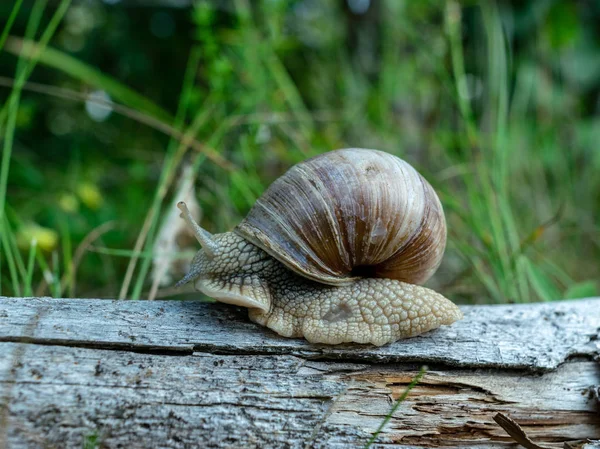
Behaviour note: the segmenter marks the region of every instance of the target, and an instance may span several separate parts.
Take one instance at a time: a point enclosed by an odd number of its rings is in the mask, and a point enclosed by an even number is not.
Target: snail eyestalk
[[[181,216],[189,227],[193,230],[195,236],[207,255],[212,258],[216,253],[218,246],[214,240],[211,233],[205,230],[195,221],[186,205],[182,200],[176,206],[182,211]]]

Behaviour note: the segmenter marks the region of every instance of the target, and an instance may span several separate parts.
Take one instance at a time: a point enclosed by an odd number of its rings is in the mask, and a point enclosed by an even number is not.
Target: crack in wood
[[[57,346],[114,351],[123,351],[133,353],[180,357],[197,355],[198,353],[220,355],[239,355],[239,348],[234,347],[228,348],[211,344],[195,344],[188,347],[147,345],[128,343],[120,343],[96,341],[74,340],[30,337],[26,336],[12,336],[0,337],[0,343],[15,343],[48,346]],[[477,368],[481,367],[512,371],[544,372],[546,369],[539,369],[526,364],[516,364],[509,367],[502,364],[464,364],[448,363],[443,358],[433,357],[427,359],[406,357],[400,361],[405,364],[426,362],[428,366],[452,368]],[[312,351],[293,352],[296,357],[314,361],[325,361],[369,364],[369,365],[381,363],[387,361],[374,358],[369,354],[362,356],[352,354],[346,355],[342,353],[323,353],[318,350]],[[265,356],[290,354],[286,347],[273,349],[269,348],[265,350],[244,350],[243,355]],[[592,357],[585,354],[576,354],[573,358],[591,359]],[[560,364],[568,362],[566,360]]]
[[[47,346],[57,346],[114,351],[123,351],[142,354],[148,354],[168,356],[178,356],[193,355],[194,351],[193,345],[188,348],[182,347],[147,345],[137,345],[130,343],[120,343],[96,341],[93,342],[80,340],[72,340],[45,338],[40,338],[25,336],[0,336],[0,343],[16,343]]]

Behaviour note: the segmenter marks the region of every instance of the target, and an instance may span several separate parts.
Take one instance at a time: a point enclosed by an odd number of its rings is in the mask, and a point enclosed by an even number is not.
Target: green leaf
[[[564,293],[564,297],[568,299],[585,298],[599,296],[599,292],[598,287],[596,282],[591,280],[571,284]]]

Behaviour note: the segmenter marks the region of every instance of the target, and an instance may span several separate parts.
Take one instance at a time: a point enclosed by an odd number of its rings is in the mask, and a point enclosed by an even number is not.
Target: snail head
[[[193,232],[196,238],[202,247],[193,258],[189,272],[175,285],[178,287],[193,281],[196,289],[221,302],[251,308],[257,308],[269,311],[271,300],[266,281],[262,279],[261,274],[268,273],[269,266],[274,262],[266,253],[236,234],[231,232],[214,235],[202,228],[194,219],[184,202],[180,202],[176,205],[181,211],[181,216]]]

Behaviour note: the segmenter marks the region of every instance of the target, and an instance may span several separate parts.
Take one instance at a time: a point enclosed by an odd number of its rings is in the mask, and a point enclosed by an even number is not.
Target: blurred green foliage
[[[1,134],[4,154],[10,150],[4,219],[0,220],[0,293],[144,297],[149,287],[149,255],[165,214],[171,210],[173,189],[183,166],[193,167],[205,226],[216,233],[232,229],[270,182],[296,162],[325,151],[345,147],[377,148],[399,155],[420,170],[440,194],[448,219],[449,241],[444,263],[430,284],[458,302],[521,302],[597,295],[600,254],[600,24],[600,2],[540,0],[534,2],[299,0],[199,1],[188,7],[144,6],[144,1],[72,2],[45,49],[36,48],[56,11],[56,4],[38,0],[0,3],[0,24],[8,24],[11,11],[18,11],[0,55]],[[206,151],[189,148],[130,113],[107,109],[89,100],[91,96],[127,106],[147,118],[193,136]],[[9,106],[16,89],[8,84],[18,78],[18,61],[37,61],[13,111]],[[113,220],[116,225],[78,255],[76,250],[93,229]],[[142,262],[130,264],[129,255],[146,221],[149,238],[141,241]],[[42,11],[38,31],[27,35],[36,8]],[[134,278],[122,288],[128,268]],[[10,123],[11,117],[16,125],[13,144]],[[31,237],[37,238],[37,247],[30,249]]]

